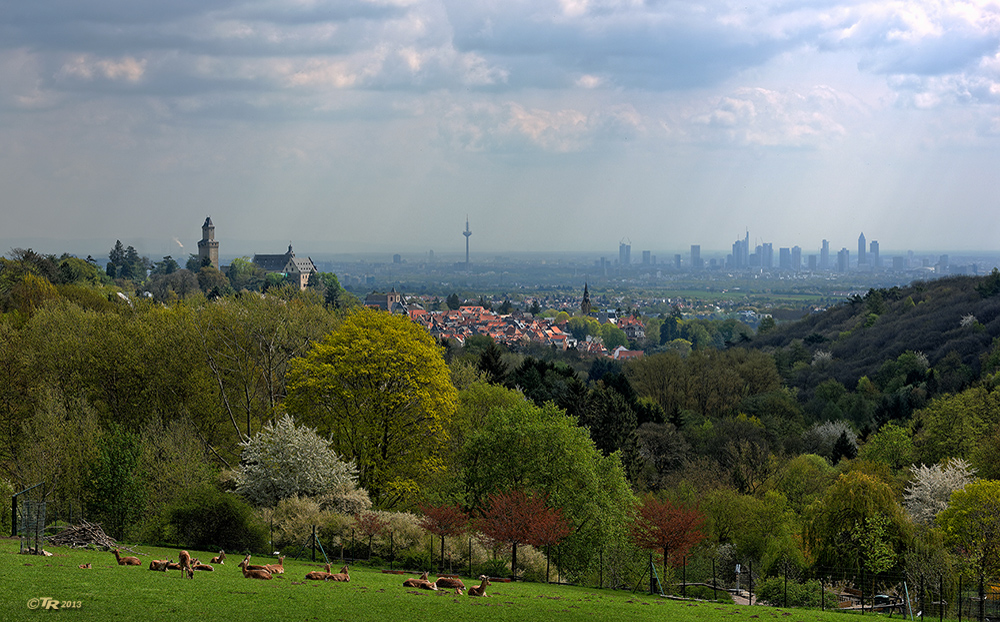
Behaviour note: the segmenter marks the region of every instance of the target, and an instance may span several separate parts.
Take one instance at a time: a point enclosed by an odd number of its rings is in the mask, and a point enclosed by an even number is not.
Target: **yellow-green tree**
[[[847,567],[859,571],[863,568],[876,573],[892,568],[898,561],[898,554],[911,537],[909,524],[904,515],[895,493],[889,485],[873,475],[860,471],[851,471],[840,476],[806,511],[806,542],[820,567]]]
[[[448,368],[435,341],[426,330],[406,318],[368,309],[359,309],[349,314],[340,326],[318,343],[303,357],[292,361],[289,371],[287,409],[301,421],[330,436],[331,446],[343,459],[353,461],[358,469],[359,484],[368,491],[375,504],[385,507],[415,502],[423,484],[441,468],[440,453],[446,441],[446,427],[456,410],[457,393],[450,381]]]
[[[948,507],[937,516],[937,522],[944,531],[946,543],[953,545],[968,564],[968,569],[975,576],[984,578],[992,582],[1000,575],[1000,481],[992,480],[979,480],[968,484],[963,488],[952,493]]]

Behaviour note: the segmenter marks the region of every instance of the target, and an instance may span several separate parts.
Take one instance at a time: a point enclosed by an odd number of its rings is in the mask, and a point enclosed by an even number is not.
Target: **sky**
[[[194,253],[205,217],[211,215],[222,255],[282,252],[290,241],[303,252],[463,252],[468,217],[473,252],[594,250],[616,257],[619,241],[656,252],[727,249],[748,231],[752,241],[816,251],[823,240],[855,251],[860,232],[886,250],[996,250],[1000,234],[1000,8],[997,1],[775,0],[732,1],[646,0],[0,0],[0,239],[10,244],[33,242],[44,252],[79,252],[88,244],[109,249],[117,238],[146,253]]]

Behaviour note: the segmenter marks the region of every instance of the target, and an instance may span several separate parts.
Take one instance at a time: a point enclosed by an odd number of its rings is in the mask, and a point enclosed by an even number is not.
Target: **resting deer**
[[[284,574],[283,561],[286,556],[281,556],[276,564],[269,564],[265,565],[265,569],[269,571],[272,574]]]
[[[428,572],[424,572],[420,578],[415,579],[413,578],[407,579],[403,582],[403,586],[430,590],[438,590],[437,585],[428,580]]]
[[[243,574],[245,578],[251,578],[265,580],[270,580],[272,577],[270,573],[265,570],[261,569],[255,570],[249,570],[245,564],[240,564]]]
[[[347,564],[341,568],[339,573],[331,574],[328,580],[332,581],[343,582],[349,582],[350,578],[348,572],[349,568]]]
[[[214,571],[213,566],[206,564],[202,564],[199,559],[194,559],[191,563],[191,569],[194,571]]]
[[[486,587],[491,585],[490,581],[486,575],[480,575],[481,584],[477,586],[473,586],[468,589],[468,596],[486,596],[485,591]]]
[[[182,570],[182,567],[180,563],[169,561],[166,566],[164,570]]]
[[[118,549],[114,549],[113,551],[117,561],[118,565],[126,565],[130,566],[137,565],[141,565],[141,561],[136,557],[126,556],[128,557],[121,557]]]
[[[464,589],[465,587],[464,583],[458,577],[439,577],[435,583],[438,588],[449,588]]]
[[[92,567],[91,563],[87,562],[89,563],[79,565],[79,568],[82,569],[91,569]]]
[[[305,575],[305,579],[310,580],[328,580],[332,575],[330,572],[331,565],[328,562],[325,566],[325,571],[311,571]]]
[[[220,549],[219,556],[213,557],[210,561],[211,564],[224,564],[224,560],[226,559],[225,551]]]
[[[168,564],[173,563],[169,560],[152,560],[149,566],[149,570],[156,571],[161,571],[165,572],[168,568]]]
[[[264,570],[269,572],[266,565],[252,565],[249,563],[251,555],[247,554],[243,561],[241,562],[240,566],[245,568],[249,570]]]

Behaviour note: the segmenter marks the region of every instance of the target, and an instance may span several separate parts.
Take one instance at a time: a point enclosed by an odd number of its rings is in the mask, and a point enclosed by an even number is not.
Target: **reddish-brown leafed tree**
[[[546,506],[546,497],[515,490],[500,493],[494,493],[488,497],[481,511],[481,516],[476,522],[477,529],[496,541],[510,544],[512,548],[512,578],[516,580],[517,548],[518,544],[537,544],[558,542],[566,533],[561,534],[560,522],[564,522],[561,512]]]
[[[702,528],[705,522],[704,514],[697,508],[669,501],[661,501],[649,495],[636,508],[636,516],[631,529],[633,539],[637,546],[650,550],[660,550],[663,554],[663,571],[665,575],[669,557],[675,559],[686,554],[690,548],[705,538]]]
[[[365,512],[355,515],[354,519],[357,529],[363,534],[368,537],[368,556],[370,561],[372,550],[372,545],[374,537],[383,533],[388,525],[388,521],[380,517],[375,512]]]
[[[456,505],[443,505],[441,506],[422,506],[421,511],[425,514],[418,524],[429,533],[439,536],[441,540],[441,553],[440,568],[443,573],[444,566],[444,549],[446,536],[456,536],[462,534],[468,527],[468,516]]]
[[[544,512],[537,517],[529,543],[537,547],[545,547],[547,563],[546,570],[546,579],[548,582],[550,557],[549,550],[551,546],[556,545],[572,532],[572,528],[560,508],[545,507]]]

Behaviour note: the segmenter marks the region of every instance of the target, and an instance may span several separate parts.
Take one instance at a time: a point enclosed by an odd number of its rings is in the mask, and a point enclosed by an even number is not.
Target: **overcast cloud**
[[[474,232],[472,247],[483,252],[581,249],[614,252],[621,237],[655,253],[688,248],[725,249],[748,228],[753,238],[814,253],[822,239],[853,249],[860,231],[889,250],[996,250],[1000,223],[1000,6],[997,2],[780,0],[698,2],[658,0],[0,0],[0,181],[4,239],[54,239],[52,251],[73,250],[73,240],[181,240],[190,252],[206,215],[213,217],[223,253],[278,252],[290,241],[305,252],[462,250],[466,214]]]

